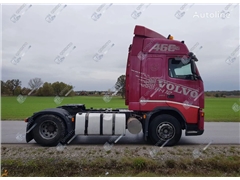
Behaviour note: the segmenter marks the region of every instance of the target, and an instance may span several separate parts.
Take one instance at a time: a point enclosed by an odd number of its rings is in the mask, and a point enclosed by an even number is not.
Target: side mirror
[[[197,71],[195,63],[193,59],[191,59],[191,70],[195,81],[196,80],[200,77],[197,75]]]
[[[191,68],[192,74],[197,74],[196,70],[196,66],[195,65],[194,60],[191,59]]]

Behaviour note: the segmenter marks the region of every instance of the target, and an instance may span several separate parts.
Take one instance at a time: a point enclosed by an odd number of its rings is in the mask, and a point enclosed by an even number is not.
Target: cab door
[[[182,112],[182,114],[184,114],[187,121],[193,123],[197,123],[198,111],[199,107],[200,109],[200,104],[201,100],[204,95],[203,89],[201,87],[201,80],[195,78],[192,72],[191,66],[191,62],[184,62],[178,59],[178,60],[173,57],[167,57],[169,61],[165,61],[168,63],[168,74],[166,77],[166,90],[168,90],[168,94],[166,94],[166,99],[169,106],[172,107],[176,108]]]

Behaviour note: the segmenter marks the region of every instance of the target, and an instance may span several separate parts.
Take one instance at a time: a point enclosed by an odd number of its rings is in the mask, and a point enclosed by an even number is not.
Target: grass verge
[[[53,177],[58,176],[65,177],[69,176],[73,177],[80,176],[86,177],[93,176],[112,176],[116,177],[135,176],[201,176],[240,176],[240,156],[231,156],[227,157],[221,156],[215,156],[208,159],[182,159],[177,161],[173,159],[162,161],[157,161],[143,157],[129,158],[123,158],[118,160],[102,158],[97,158],[90,162],[85,158],[79,161],[75,161],[64,158],[39,158],[26,161],[22,159],[6,159],[2,160],[2,167],[8,171],[8,176],[27,177],[38,176]]]

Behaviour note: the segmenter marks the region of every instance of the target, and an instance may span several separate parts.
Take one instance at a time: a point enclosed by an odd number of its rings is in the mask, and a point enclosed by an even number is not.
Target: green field
[[[35,112],[48,108],[53,108],[65,104],[81,104],[81,103],[85,104],[87,108],[93,107],[94,108],[126,108],[124,100],[120,97],[115,97],[108,103],[104,102],[101,95],[97,97],[91,96],[85,96],[65,97],[60,105],[55,104],[54,97],[33,97],[29,96],[21,105],[16,99],[16,97],[1,97],[1,120],[22,120],[30,116]],[[236,112],[232,109],[233,103],[240,104],[239,98],[205,98],[205,121],[239,122],[240,120],[240,111]]]

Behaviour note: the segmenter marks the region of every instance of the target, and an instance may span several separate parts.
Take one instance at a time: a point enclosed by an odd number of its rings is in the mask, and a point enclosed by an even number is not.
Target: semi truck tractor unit
[[[126,109],[102,109],[86,108],[84,103],[63,105],[55,108],[47,109],[34,113],[32,116],[25,119],[27,123],[26,132],[26,141],[29,142],[34,139],[39,144],[43,146],[54,146],[58,144],[68,144],[77,136],[125,136],[127,131],[133,134],[142,133],[146,142],[150,142],[157,145],[165,144],[171,146],[178,143],[184,129],[186,136],[202,135],[204,131],[204,86],[196,64],[197,58],[194,53],[190,52],[184,42],[176,40],[170,35],[165,37],[158,33],[143,26],[136,25],[134,31],[134,35],[132,43],[128,49],[128,55],[126,67],[125,94],[125,104],[129,107]]]

